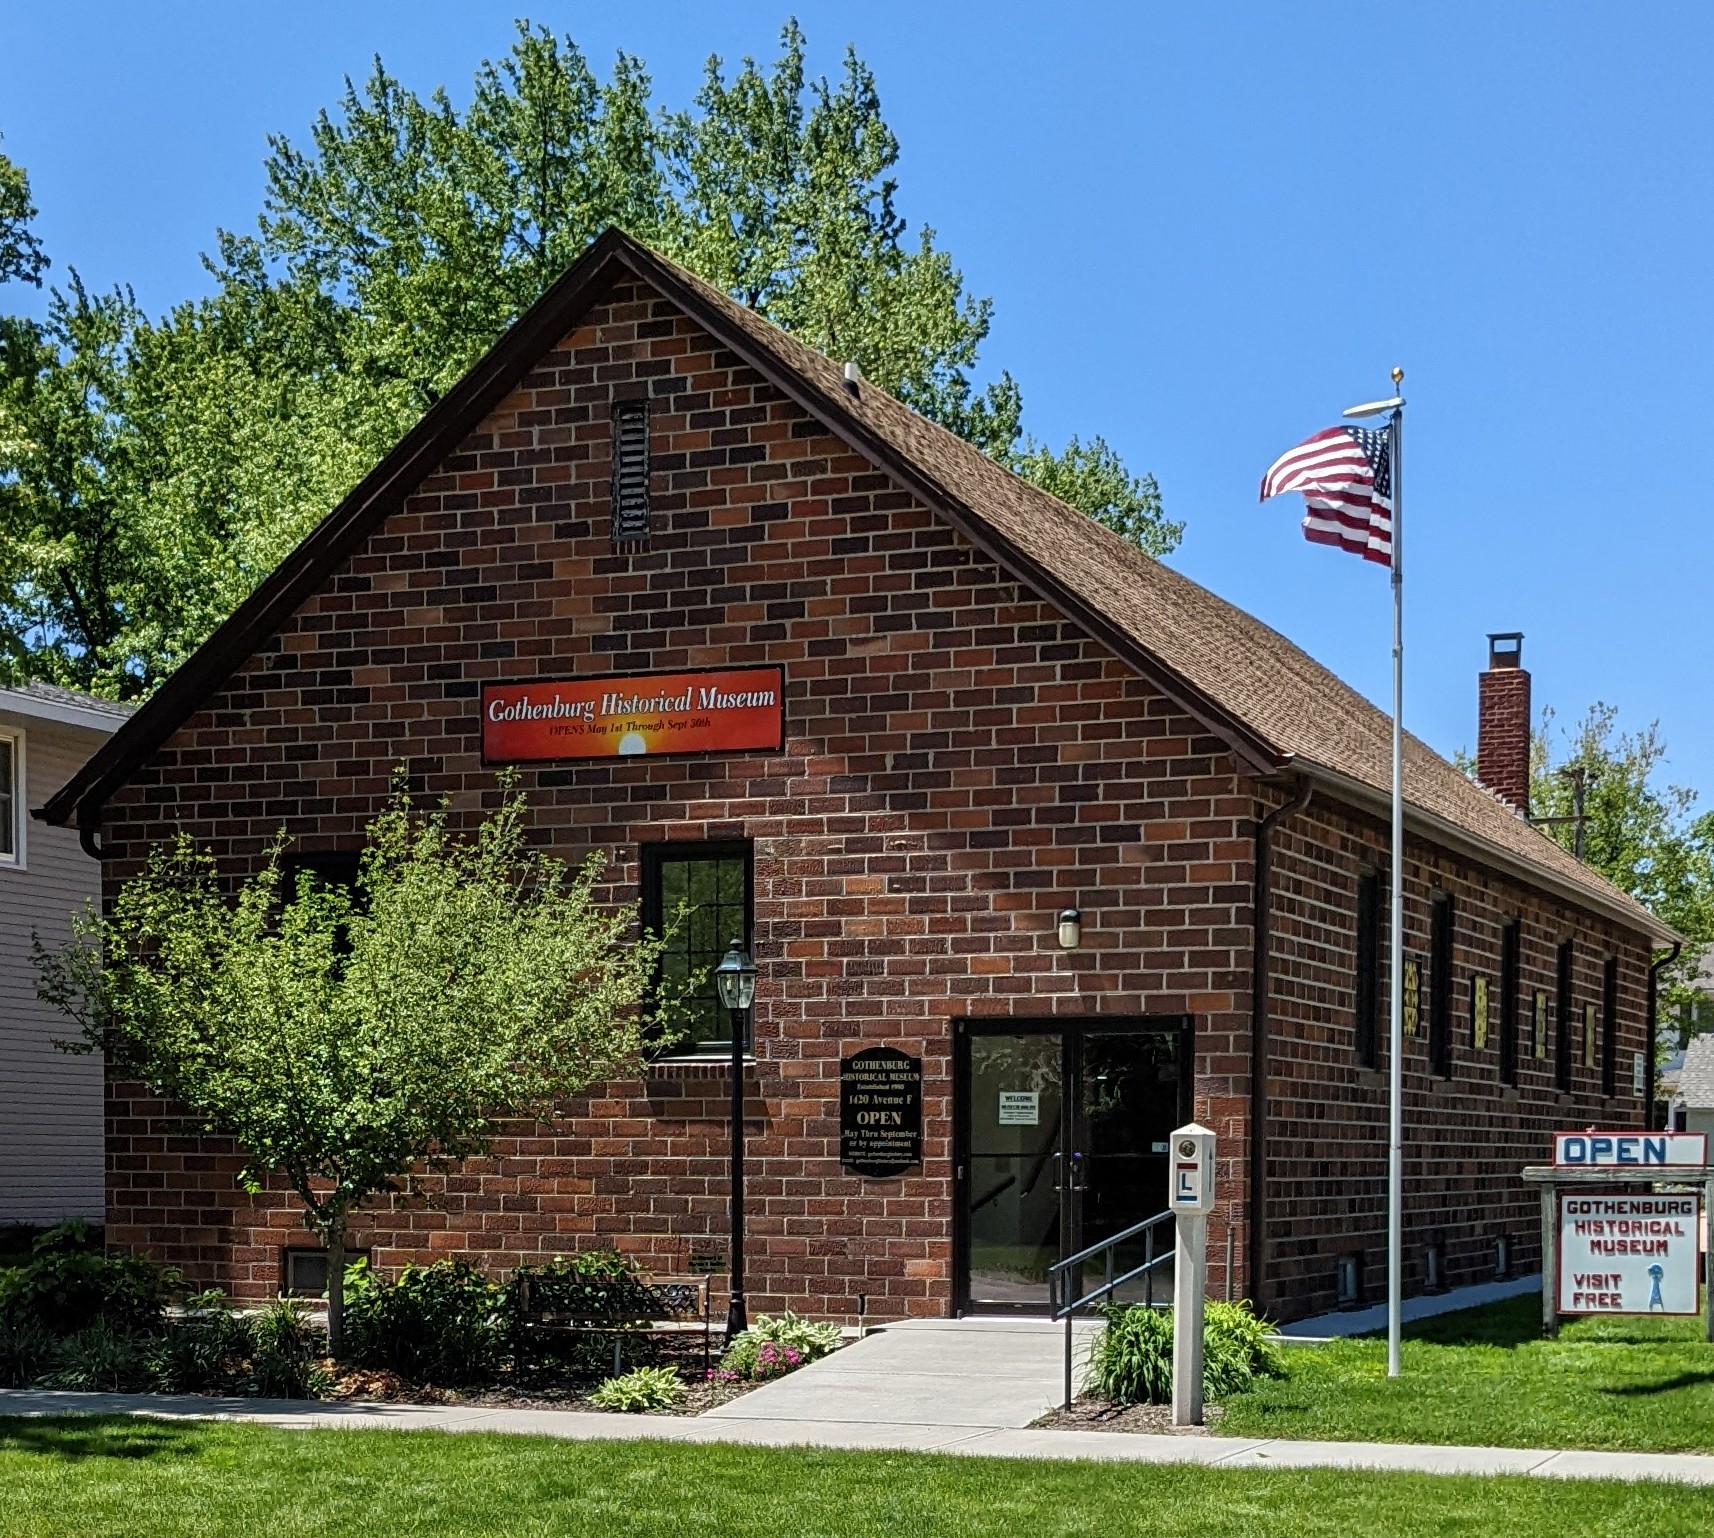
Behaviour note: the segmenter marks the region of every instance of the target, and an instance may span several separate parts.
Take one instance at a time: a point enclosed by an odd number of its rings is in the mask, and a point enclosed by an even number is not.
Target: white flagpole
[[[1393,666],[1391,878],[1389,940],[1389,1113],[1387,1314],[1388,1320],[1388,1378],[1398,1378],[1401,1370],[1402,1249],[1403,1205],[1402,1180],[1403,1144],[1402,1086],[1403,1018],[1403,904],[1404,856],[1403,729],[1402,409],[1401,399],[1391,413],[1390,453],[1391,457],[1392,527]],[[1396,393],[1402,383],[1402,370],[1394,368],[1392,375]]]

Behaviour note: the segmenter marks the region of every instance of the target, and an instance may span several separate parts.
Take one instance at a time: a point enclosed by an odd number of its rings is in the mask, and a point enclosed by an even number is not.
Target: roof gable
[[[1390,721],[1372,704],[1277,632],[1124,541],[866,382],[851,390],[838,366],[698,278],[616,231],[607,231],[538,301],[37,815],[94,827],[107,800],[267,638],[622,277],[634,276],[674,303],[826,427],[916,495],[1010,573],[1046,599],[1232,748],[1251,773],[1303,772],[1360,803],[1390,786]],[[1670,930],[1414,737],[1406,739],[1406,792],[1417,822],[1433,837],[1471,843],[1478,853],[1650,935],[1668,939]]]

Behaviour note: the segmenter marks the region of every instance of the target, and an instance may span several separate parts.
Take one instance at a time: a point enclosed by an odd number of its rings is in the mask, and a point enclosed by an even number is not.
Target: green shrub
[[[71,1222],[47,1231],[35,1240],[28,1264],[0,1272],[0,1320],[16,1323],[30,1319],[56,1337],[67,1338],[101,1322],[123,1334],[147,1334],[158,1328],[166,1302],[180,1284],[179,1274],[134,1257],[105,1255],[93,1247],[85,1223]]]
[[[629,1413],[637,1413],[670,1409],[682,1401],[686,1393],[685,1386],[673,1369],[664,1367],[641,1367],[619,1377],[609,1378],[592,1393],[591,1402],[601,1409]]]
[[[731,1343],[721,1359],[720,1372],[729,1378],[756,1381],[781,1376],[838,1348],[842,1339],[837,1325],[808,1321],[788,1310],[777,1316],[761,1315]]]
[[[1172,1318],[1170,1313],[1143,1306],[1107,1304],[1101,1310],[1105,1323],[1092,1340],[1084,1388],[1118,1404],[1161,1403],[1170,1401],[1172,1386]]]
[[[1092,1342],[1084,1388],[1119,1404],[1168,1403],[1172,1396],[1173,1318],[1171,1312],[1138,1305],[1110,1304],[1101,1309],[1105,1323]],[[1253,1313],[1248,1301],[1205,1305],[1203,1397],[1217,1403],[1249,1388],[1257,1377],[1279,1376],[1281,1369],[1277,1352],[1267,1339],[1273,1326]]]
[[[142,1388],[147,1382],[146,1342],[100,1318],[94,1323],[54,1343],[50,1370],[40,1381],[48,1388],[102,1392],[124,1392]]]
[[[0,1316],[0,1387],[18,1388],[27,1387],[36,1382],[51,1366],[56,1344],[55,1338],[34,1318],[8,1319]]]
[[[168,1321],[162,1334],[148,1343],[147,1368],[152,1387],[162,1393],[238,1392],[246,1386],[254,1343],[250,1319],[234,1313],[224,1294],[215,1289],[187,1299],[182,1315]]]
[[[1211,1302],[1206,1305],[1204,1332],[1204,1397],[1215,1404],[1249,1389],[1257,1378],[1281,1376],[1283,1369],[1278,1350],[1268,1339],[1274,1329],[1270,1322],[1254,1313],[1247,1299],[1234,1302]]]
[[[464,1262],[448,1260],[425,1267],[407,1266],[395,1282],[378,1277],[360,1260],[346,1271],[345,1355],[356,1364],[390,1370],[416,1382],[459,1385],[493,1376],[500,1366],[507,1342],[507,1290]]]
[[[300,1301],[281,1297],[262,1311],[247,1317],[245,1322],[250,1338],[251,1387],[257,1395],[284,1398],[317,1398],[329,1387],[329,1379],[318,1360],[324,1341],[321,1329],[310,1322]]]

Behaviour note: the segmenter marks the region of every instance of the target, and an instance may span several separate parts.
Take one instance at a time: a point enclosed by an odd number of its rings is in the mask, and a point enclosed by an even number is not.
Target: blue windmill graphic
[[[1651,1286],[1648,1304],[1650,1310],[1664,1310],[1661,1286],[1665,1268],[1657,1262],[1652,1264],[1646,1269],[1651,1281]]]

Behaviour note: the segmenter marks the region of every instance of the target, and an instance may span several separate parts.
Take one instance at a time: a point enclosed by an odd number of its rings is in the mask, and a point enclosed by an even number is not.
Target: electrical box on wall
[[[1214,1204],[1214,1174],[1215,1132],[1193,1122],[1174,1131],[1170,1139],[1169,1176],[1169,1208],[1176,1213],[1206,1214],[1212,1211]]]

